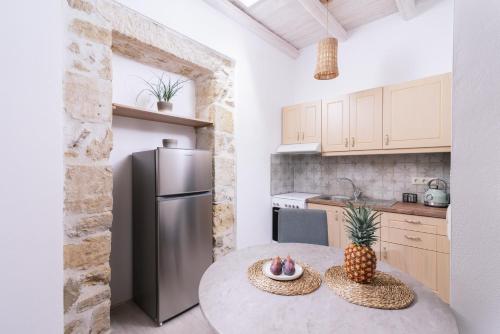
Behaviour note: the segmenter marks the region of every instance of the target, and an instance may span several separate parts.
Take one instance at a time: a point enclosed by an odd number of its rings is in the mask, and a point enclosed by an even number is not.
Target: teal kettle
[[[447,191],[448,186],[445,180],[438,178],[434,178],[429,181],[427,185],[428,185],[428,189],[424,195],[424,203],[426,206],[437,207],[447,207],[449,204],[449,195]],[[440,185],[444,185],[445,186],[440,189]]]

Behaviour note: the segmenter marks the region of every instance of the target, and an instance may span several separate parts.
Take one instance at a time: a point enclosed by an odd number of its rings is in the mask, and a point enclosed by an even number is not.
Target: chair
[[[278,242],[283,243],[304,243],[328,246],[328,236],[327,217],[326,212],[322,210],[304,209],[283,209],[283,208],[278,211]]]

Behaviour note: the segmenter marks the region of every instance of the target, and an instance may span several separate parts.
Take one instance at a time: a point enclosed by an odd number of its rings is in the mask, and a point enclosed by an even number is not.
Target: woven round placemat
[[[321,284],[321,274],[311,269],[308,265],[302,263],[298,263],[303,267],[304,271],[301,277],[292,281],[277,281],[265,276],[262,270],[263,264],[272,259],[264,259],[256,262],[249,267],[247,273],[249,281],[256,287],[262,290],[273,294],[291,296],[308,294],[319,288]]]
[[[326,271],[324,280],[327,284],[335,293],[349,302],[359,305],[373,308],[384,309],[389,309],[393,310],[406,308],[412,303],[415,297],[413,290],[400,280],[386,273],[376,271],[375,275],[370,284],[360,284],[353,281],[348,278],[342,266],[335,266],[330,268]]]

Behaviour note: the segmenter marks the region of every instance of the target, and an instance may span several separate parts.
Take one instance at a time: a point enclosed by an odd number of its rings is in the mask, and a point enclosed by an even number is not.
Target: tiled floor
[[[111,325],[112,333],[135,334],[189,334],[193,333],[202,334],[213,334],[215,333],[205,319],[199,307],[199,305],[165,323],[162,327],[158,327],[137,305],[132,302],[128,302],[111,310]]]

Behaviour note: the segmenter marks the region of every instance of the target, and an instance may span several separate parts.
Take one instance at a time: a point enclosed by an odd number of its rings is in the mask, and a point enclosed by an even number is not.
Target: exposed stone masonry
[[[234,63],[230,59],[115,2],[107,0],[67,0],[66,13],[67,32],[64,46],[66,63],[63,81],[64,115],[64,155],[65,171],[64,228],[65,236],[64,255],[65,281],[64,290],[65,334],[76,333],[110,333],[110,287],[111,271],[109,265],[111,246],[112,205],[112,171],[108,161],[113,143],[113,136],[111,128],[112,114],[112,71],[111,64],[112,52],[116,52],[139,62],[189,77],[196,83],[196,112],[198,117],[214,121],[214,127],[197,129],[197,147],[213,150],[214,196],[214,257],[218,258],[235,247],[235,153],[233,116],[234,108],[233,87]]]

